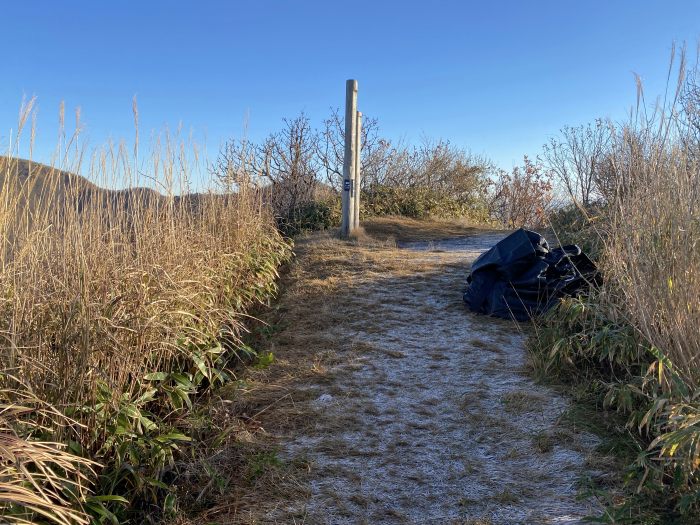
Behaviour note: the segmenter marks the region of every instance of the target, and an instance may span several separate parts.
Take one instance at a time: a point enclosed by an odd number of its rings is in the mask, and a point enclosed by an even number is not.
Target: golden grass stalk
[[[242,321],[250,304],[266,298],[274,287],[274,268],[289,249],[277,232],[257,193],[242,188],[236,193],[222,193],[208,180],[201,180],[202,168],[197,149],[166,133],[155,142],[149,152],[113,144],[89,154],[80,146],[77,132],[67,139],[62,131],[54,167],[18,159],[20,133],[0,162],[0,383],[8,414],[28,399],[37,399],[58,413],[71,413],[77,422],[56,418],[51,409],[31,413],[32,427],[0,426],[2,510],[17,505],[60,523],[83,523],[80,512],[71,510],[59,487],[66,482],[85,484],[85,461],[73,457],[54,442],[78,441],[86,455],[109,454],[109,425],[122,403],[142,393],[147,373],[179,371],[187,366],[192,350],[210,347],[222,338],[234,346],[244,329]],[[33,108],[31,100],[21,112],[19,130],[28,122]],[[51,441],[27,439],[31,435],[49,435]],[[168,414],[170,407],[152,406],[148,409]],[[113,399],[100,399],[103,384]],[[99,461],[108,464],[116,459],[107,455]],[[190,191],[194,183],[203,189],[197,194]],[[16,518],[32,520],[30,514]]]
[[[96,463],[68,452],[65,444],[18,436],[18,430],[27,436],[45,433],[51,430],[39,421],[51,422],[53,426],[64,424],[71,426],[77,424],[61,414],[54,408],[31,395],[25,387],[23,391],[0,390],[0,395],[5,402],[0,403],[0,513],[5,523],[34,523],[37,516],[46,521],[64,525],[89,523],[88,518],[81,509],[81,503],[88,494]],[[8,402],[9,398],[19,399],[18,403]]]
[[[698,334],[700,319],[700,151],[693,129],[687,119],[699,117],[682,112],[678,102],[684,89],[685,62],[682,57],[679,68],[678,86],[665,105],[659,106],[654,113],[638,120],[621,130],[616,137],[613,155],[618,198],[611,204],[612,221],[607,249],[606,271],[618,286],[619,304],[623,305],[632,323],[648,341],[666,355],[689,386],[696,387],[700,384],[700,338]]]

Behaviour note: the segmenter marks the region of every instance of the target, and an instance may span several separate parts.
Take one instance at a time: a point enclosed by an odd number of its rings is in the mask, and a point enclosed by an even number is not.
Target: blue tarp
[[[552,307],[564,296],[573,296],[584,292],[593,284],[599,282],[600,276],[593,262],[575,245],[560,246],[552,250],[543,236],[535,232],[519,229],[501,241],[474,261],[467,279],[467,288],[463,296],[466,305],[475,312],[507,319],[526,320],[543,313]]]

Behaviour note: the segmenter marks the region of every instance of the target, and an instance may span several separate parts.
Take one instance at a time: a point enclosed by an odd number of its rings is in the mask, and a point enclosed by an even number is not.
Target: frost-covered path
[[[517,524],[574,523],[591,510],[586,503],[576,501],[576,483],[585,470],[586,457],[596,443],[591,436],[576,434],[556,423],[567,403],[549,389],[536,385],[524,372],[525,358],[524,337],[513,323],[477,316],[464,309],[460,294],[468,262],[499,239],[499,233],[436,243],[413,243],[391,253],[400,262],[394,271],[366,271],[354,278],[352,294],[335,306],[344,310],[346,321],[328,328],[326,336],[334,341],[334,359],[326,383],[309,385],[308,410],[312,423],[304,432],[293,437],[284,447],[286,458],[304,457],[311,466],[311,497],[304,505],[303,522],[324,524],[387,523],[471,523]]]
[[[306,497],[276,506],[259,522],[272,523],[349,524],[574,524],[591,511],[590,502],[576,501],[577,481],[587,472],[587,462],[597,442],[592,436],[575,432],[557,421],[568,403],[552,390],[536,384],[526,373],[525,337],[514,323],[478,316],[465,309],[460,296],[470,261],[502,237],[502,233],[486,232],[475,236],[434,243],[412,243],[389,247],[358,247],[342,254],[335,247],[340,241],[329,240],[310,249],[327,253],[309,261],[301,280],[305,301],[290,309],[290,323],[281,337],[282,343],[315,358],[315,374],[290,389],[299,423],[279,437],[280,455],[288,463],[303,461],[308,467]],[[315,287],[320,291],[332,289],[322,301],[308,292]],[[349,252],[354,254],[347,274],[342,263]]]

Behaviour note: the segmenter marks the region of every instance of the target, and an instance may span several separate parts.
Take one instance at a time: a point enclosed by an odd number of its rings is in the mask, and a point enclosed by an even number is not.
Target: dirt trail
[[[333,322],[320,324],[313,340],[300,333],[313,328],[313,324],[287,328],[286,337],[300,347],[306,341],[320,357],[315,365],[319,374],[294,386],[295,411],[303,422],[280,437],[281,456],[286,462],[303,461],[309,465],[309,497],[274,508],[260,522],[271,523],[352,524],[573,524],[593,510],[588,502],[576,501],[578,479],[589,473],[588,461],[597,442],[593,436],[575,432],[557,422],[568,402],[549,389],[535,384],[526,372],[525,337],[513,323],[477,316],[464,309],[460,294],[470,261],[504,235],[492,232],[439,242],[403,243],[399,249],[367,249],[354,262],[363,269],[345,280],[336,269],[316,276],[318,282],[339,281],[317,315],[331,315]]]

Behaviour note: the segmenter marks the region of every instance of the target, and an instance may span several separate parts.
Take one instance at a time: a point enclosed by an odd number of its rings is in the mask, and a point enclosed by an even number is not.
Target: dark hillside
[[[112,190],[101,188],[80,175],[28,160],[4,157],[0,158],[0,189],[7,198],[13,195],[17,197],[17,205],[23,207],[29,204],[31,209],[37,210],[43,202],[51,207],[61,207],[69,205],[77,206],[77,211],[82,212],[91,202],[97,202],[103,205],[116,204],[118,208],[127,209],[133,207],[135,203],[156,203],[164,199],[159,193],[149,188],[133,188],[122,190]]]
[[[155,190],[145,187],[138,187],[116,190],[103,188],[77,174],[62,170],[37,162],[0,156],[0,192],[6,199],[16,197],[16,209],[20,210],[29,204],[32,210],[60,210],[67,206],[76,206],[76,211],[83,213],[91,209],[94,204],[99,208],[110,208],[110,211],[120,212],[142,208],[156,208],[167,204],[168,198]],[[203,199],[222,198],[226,197],[208,193],[194,193],[174,197],[172,203],[176,206],[186,205],[192,211],[201,207]]]

